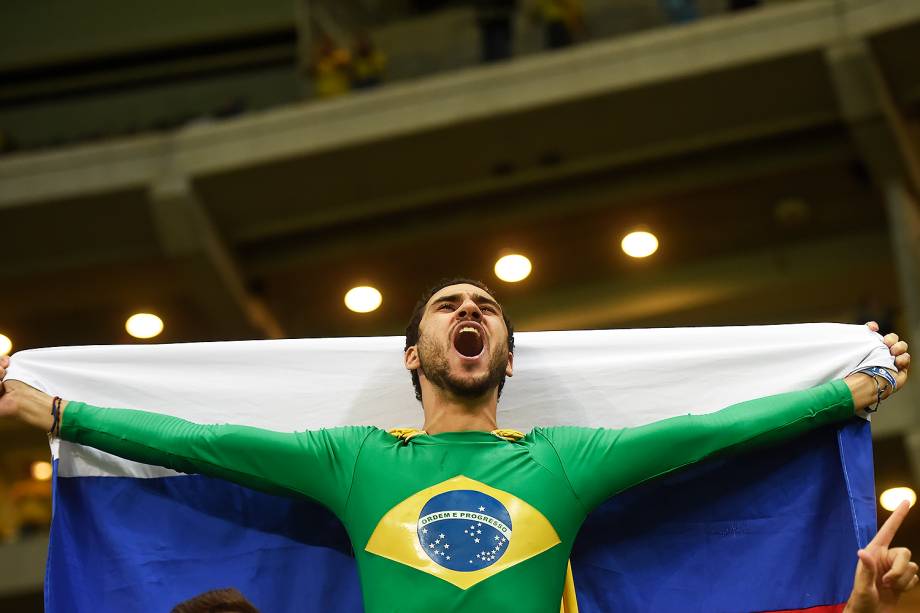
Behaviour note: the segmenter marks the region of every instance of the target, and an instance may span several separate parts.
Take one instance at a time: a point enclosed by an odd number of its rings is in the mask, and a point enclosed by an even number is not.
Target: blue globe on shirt
[[[493,497],[479,491],[463,489],[444,492],[433,496],[423,507],[419,516],[417,531],[420,545],[429,558],[441,566],[452,570],[470,572],[489,567],[502,557],[507,550],[512,536],[512,522],[509,512],[503,504]]]

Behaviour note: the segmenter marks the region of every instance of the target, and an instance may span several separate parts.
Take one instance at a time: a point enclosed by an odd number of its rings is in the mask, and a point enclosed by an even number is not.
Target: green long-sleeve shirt
[[[810,389],[743,402],[707,415],[674,417],[637,428],[595,429],[572,427],[536,428],[517,442],[478,431],[422,434],[405,441],[375,427],[344,427],[288,433],[234,425],[202,425],[158,414],[121,409],[106,409],[71,401],[63,415],[60,437],[129,459],[185,472],[212,475],[268,492],[310,497],[332,510],[345,525],[355,550],[366,612],[476,611],[497,608],[534,613],[558,613],[567,561],[575,537],[587,514],[609,497],[636,484],[728,450],[787,439],[805,430],[853,416],[853,401],[847,384],[840,380]]]

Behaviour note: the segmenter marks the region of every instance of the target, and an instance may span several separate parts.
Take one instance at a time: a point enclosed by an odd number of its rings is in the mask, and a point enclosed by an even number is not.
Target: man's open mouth
[[[453,344],[458,353],[467,358],[474,358],[481,355],[484,349],[484,341],[481,329],[477,326],[465,324],[461,324],[454,335]]]

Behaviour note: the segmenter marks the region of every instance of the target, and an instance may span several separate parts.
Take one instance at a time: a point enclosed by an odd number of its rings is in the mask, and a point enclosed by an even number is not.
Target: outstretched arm
[[[105,409],[77,402],[62,403],[60,434],[63,439],[94,447],[123,458],[191,473],[207,474],[265,491],[307,496],[320,502],[339,515],[343,511],[358,451],[371,428],[349,427],[303,432],[285,433],[234,425],[203,425],[160,414],[122,409]],[[0,397],[0,415],[13,416],[47,431],[52,426],[51,397],[21,382],[9,381],[4,384],[6,392]],[[0,360],[0,377],[7,364]]]
[[[710,414],[679,416],[639,427],[621,429],[549,428],[536,431],[535,435],[545,437],[555,448],[569,482],[588,511],[620,491],[720,453],[780,442],[819,426],[843,420],[876,403],[876,381],[866,374],[856,373],[843,380],[838,380],[807,390],[776,395],[740,403]],[[897,380],[899,390],[906,382],[910,359],[906,344],[893,334],[885,337],[899,370]]]
[[[897,508],[883,525],[868,546],[858,552],[858,561],[854,579],[854,586],[843,613],[888,613],[894,611],[902,594],[914,588],[920,581],[918,577],[918,565],[910,560],[912,552],[905,548],[889,548],[898,529],[909,511],[909,504],[905,501]]]

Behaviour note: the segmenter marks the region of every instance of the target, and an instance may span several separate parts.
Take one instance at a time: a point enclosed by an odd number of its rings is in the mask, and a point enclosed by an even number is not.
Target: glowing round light
[[[164,327],[163,321],[158,316],[148,313],[137,313],[128,318],[125,324],[125,327],[128,333],[135,338],[146,339],[154,337],[160,334]]]
[[[658,248],[658,238],[653,234],[646,231],[634,231],[625,236],[621,242],[621,249],[628,255],[635,258],[641,258],[646,257],[654,253]]]
[[[368,286],[359,286],[351,289],[345,294],[344,301],[347,308],[354,312],[363,313],[367,313],[375,310],[382,304],[382,295],[376,288]]]
[[[495,264],[494,270],[497,277],[501,280],[508,282],[518,282],[528,277],[532,269],[531,261],[525,256],[518,254],[512,254],[501,257]]]
[[[10,353],[12,348],[12,341],[6,335],[0,334],[0,355],[6,355]]]
[[[889,511],[894,511],[904,500],[908,501],[910,507],[914,506],[917,500],[917,495],[910,487],[894,487],[886,490],[881,494],[879,499],[882,507]]]
[[[41,481],[46,481],[50,479],[52,475],[52,464],[46,461],[36,461],[31,464],[30,471],[33,479]]]

